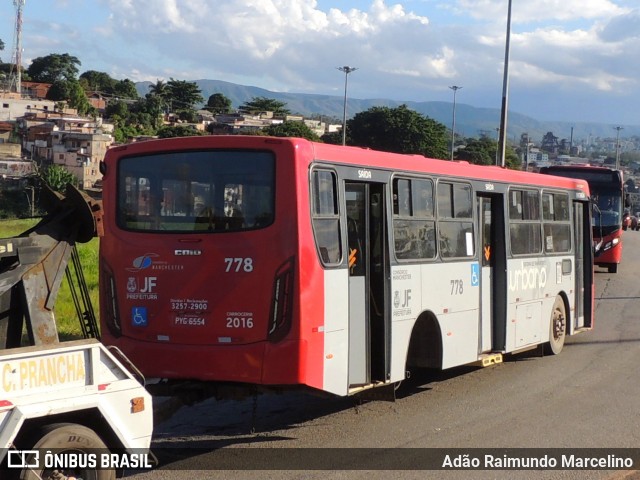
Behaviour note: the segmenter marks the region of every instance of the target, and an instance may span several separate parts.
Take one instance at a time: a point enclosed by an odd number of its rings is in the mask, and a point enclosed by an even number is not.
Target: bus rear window
[[[272,153],[256,151],[230,151],[214,150],[174,152],[123,158],[118,167],[117,223],[119,227],[128,230],[160,233],[175,232],[216,232],[248,230],[265,227],[273,222],[274,216],[275,161]]]

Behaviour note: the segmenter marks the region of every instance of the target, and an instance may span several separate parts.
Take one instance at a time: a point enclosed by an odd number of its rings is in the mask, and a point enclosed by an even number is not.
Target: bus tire
[[[52,480],[60,477],[55,470],[66,476],[80,478],[84,480],[115,480],[116,474],[114,469],[82,468],[66,470],[58,468],[46,469],[44,462],[43,453],[48,449],[54,450],[58,452],[70,451],[82,453],[86,453],[90,451],[107,452],[108,448],[95,431],[82,425],[69,423],[59,423],[45,426],[37,431],[32,438],[32,442],[29,442],[33,449],[40,449],[40,468],[23,470],[20,477],[21,480]]]
[[[565,342],[567,321],[565,304],[562,298],[558,296],[555,301],[551,314],[549,337],[549,341],[545,346],[546,353],[550,355],[558,355],[562,350]]]
[[[617,273],[618,268],[618,264],[614,264],[609,264],[608,269],[608,273]]]

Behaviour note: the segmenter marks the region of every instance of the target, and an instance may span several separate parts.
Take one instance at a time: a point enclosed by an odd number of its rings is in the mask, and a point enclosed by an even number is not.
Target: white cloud
[[[630,9],[621,7],[611,0],[539,0],[526,2],[512,1],[512,20],[514,24],[544,21],[558,22],[571,21],[579,19],[597,19],[627,13]],[[493,20],[504,23],[507,15],[507,2],[503,0],[457,0],[452,8],[459,14],[464,13],[478,19]]]
[[[349,80],[350,95],[359,98],[392,98],[398,100],[451,100],[447,85],[463,85],[462,101],[481,106],[499,107],[503,68],[507,1],[503,0],[317,0],[100,0],[95,3],[72,0],[57,0],[54,15],[43,7],[52,0],[30,0],[27,4],[26,60],[54,52],[75,54],[82,62],[82,70],[93,69],[136,81],[174,78],[190,80],[212,78],[282,91],[340,94],[343,84],[336,66],[345,65],[359,67]],[[511,88],[525,90],[534,109],[551,99],[578,89],[587,94],[617,93],[620,89],[639,98],[640,63],[635,62],[640,44],[640,12],[630,0],[540,0],[514,1],[511,52]],[[86,24],[73,15],[80,9],[87,17]],[[99,10],[101,19],[89,19],[88,15]],[[29,8],[41,12],[39,21]],[[0,38],[11,39],[0,28]],[[0,13],[10,8],[0,5]]]

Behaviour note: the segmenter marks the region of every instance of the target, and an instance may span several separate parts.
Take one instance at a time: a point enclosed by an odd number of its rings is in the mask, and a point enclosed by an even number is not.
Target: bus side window
[[[444,258],[450,258],[471,257],[475,255],[475,245],[472,218],[472,198],[470,185],[456,182],[439,182],[437,187],[438,209],[438,227],[440,255]]]
[[[433,191],[433,182],[429,179],[411,179],[395,178],[393,184],[394,212],[393,224],[394,240],[394,249],[397,258],[401,260],[426,260],[435,258],[436,250]]]
[[[562,253],[571,251],[571,229],[569,205],[569,198],[567,194],[556,192],[546,192],[542,194],[544,241],[544,248],[547,253]]]
[[[509,222],[511,253],[515,255],[534,254],[540,254],[543,248],[542,241],[540,204],[541,204],[540,192],[536,190],[520,189],[514,189],[509,192],[510,197]],[[553,208],[548,198],[546,201],[542,202],[543,212],[546,208],[547,215],[551,215]]]
[[[312,174],[311,183],[312,217],[313,233],[320,258],[324,265],[340,264],[342,256],[340,229],[340,222],[337,198],[337,182],[335,172],[322,170],[314,170]]]

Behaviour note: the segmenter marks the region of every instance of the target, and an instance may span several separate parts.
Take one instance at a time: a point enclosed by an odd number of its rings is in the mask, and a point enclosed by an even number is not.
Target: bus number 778
[[[249,257],[244,258],[242,257],[231,258],[233,257],[228,257],[224,259],[226,264],[225,273],[233,272],[238,272],[243,271],[248,273],[253,271],[253,259]]]

